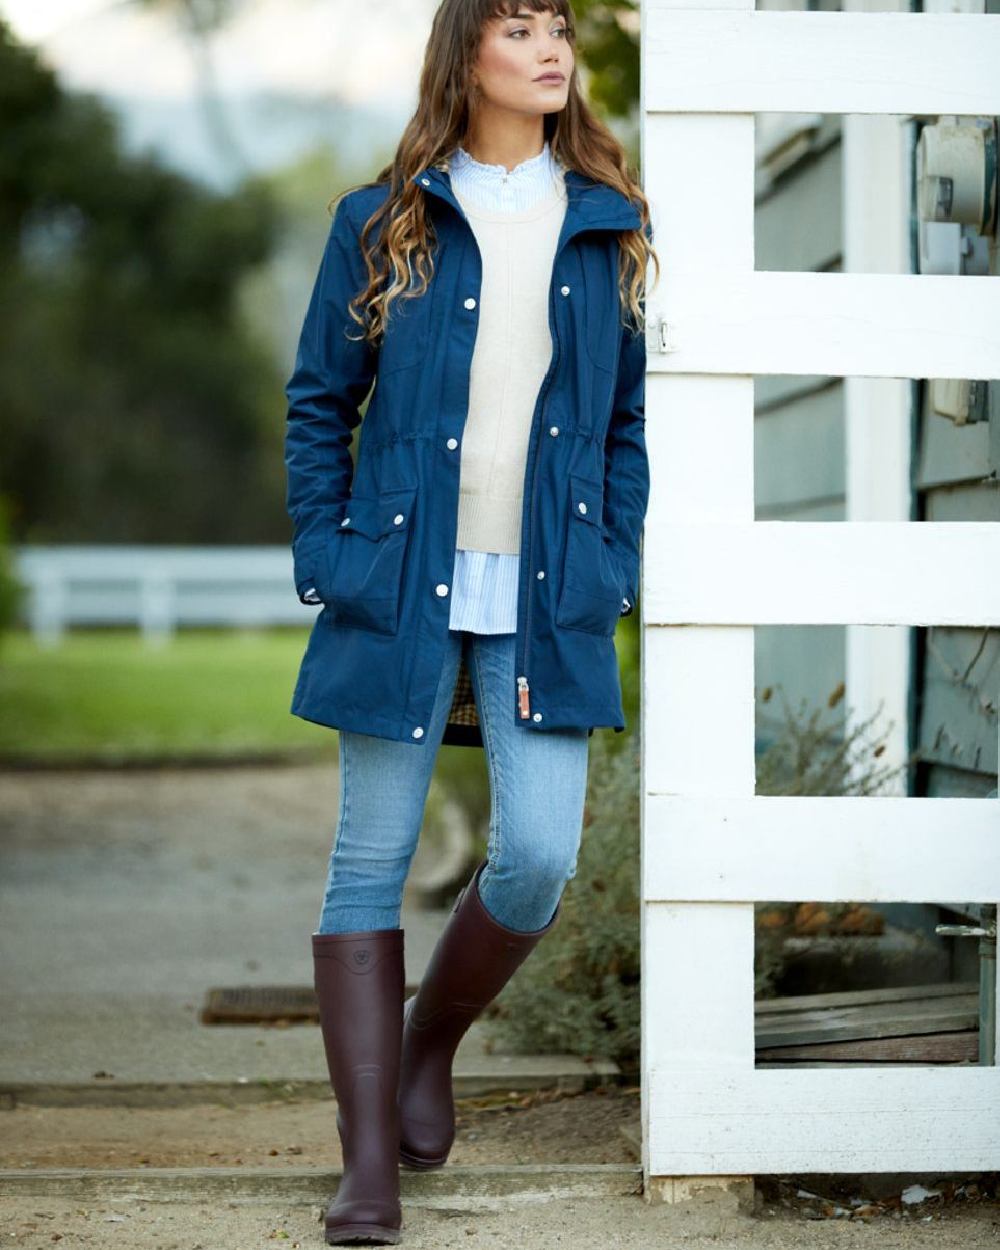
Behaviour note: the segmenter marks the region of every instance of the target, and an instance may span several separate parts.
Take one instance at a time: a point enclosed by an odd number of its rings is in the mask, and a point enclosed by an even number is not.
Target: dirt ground
[[[332,1095],[329,1102],[308,1100],[268,1103],[231,1108],[209,1105],[170,1109],[138,1109],[19,1107],[0,1115],[0,1168],[106,1167],[319,1166],[342,1166]],[[639,1089],[613,1090],[566,1097],[544,1092],[514,1099],[498,1096],[457,1100],[456,1141],[449,1161],[465,1165],[492,1163],[630,1163],[634,1159],[619,1125],[639,1126]]]

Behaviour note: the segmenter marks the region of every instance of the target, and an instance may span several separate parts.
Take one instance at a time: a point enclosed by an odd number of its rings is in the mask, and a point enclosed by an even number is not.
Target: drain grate
[[[305,1021],[319,1023],[318,1001],[313,987],[308,985],[294,986],[285,985],[271,986],[257,986],[216,987],[208,989],[199,1018],[202,1024],[284,1024]],[[404,998],[415,991],[417,986],[406,984]]]
[[[310,986],[264,986],[211,987],[207,992],[205,1002],[200,1014],[202,1024],[281,1024],[302,1021],[319,1022],[318,1003],[314,988]]]

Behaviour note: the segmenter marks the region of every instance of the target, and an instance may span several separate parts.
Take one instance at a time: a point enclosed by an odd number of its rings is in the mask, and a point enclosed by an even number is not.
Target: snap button
[[[452,437],[447,440],[447,444],[446,444],[449,449],[455,449],[458,445],[458,439]]]
[[[556,425],[554,425],[549,427],[549,432],[551,436],[557,436],[559,432],[559,427]]]
[[[447,584],[441,583],[436,586],[436,592],[439,596],[443,596],[447,595],[449,589]]]
[[[416,726],[412,732],[412,736],[415,738],[419,738],[423,736],[424,730],[422,726]]]
[[[345,516],[341,522],[341,526],[346,526],[350,521],[350,516]]]
[[[400,513],[395,515],[394,520],[394,524],[398,525],[402,523],[404,519],[404,515]]]
[[[533,721],[538,722],[542,720],[542,712],[535,712],[533,715]]]
[[[420,181],[423,185],[428,186],[430,185],[430,180],[426,177],[422,177]]]
[[[473,309],[476,305],[476,299],[473,297],[468,297],[464,302],[464,307],[468,309]]]
[[[545,575],[544,570],[539,570],[536,574],[536,578],[539,580],[544,579]]]
[[[585,501],[578,501],[578,509],[581,514],[586,514],[588,510]]]
[[[561,292],[563,296],[567,296],[570,291],[570,287],[567,285],[563,285],[561,288]]]

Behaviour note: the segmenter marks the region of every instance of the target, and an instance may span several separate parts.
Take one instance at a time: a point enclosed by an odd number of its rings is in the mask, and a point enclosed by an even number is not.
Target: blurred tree
[[[7,632],[14,623],[16,617],[22,606],[26,592],[26,588],[16,575],[10,548],[8,520],[9,512],[9,503],[4,496],[0,494],[0,659],[2,659],[3,640]]]
[[[638,0],[618,0],[608,3],[597,0],[573,0],[573,10],[577,20],[579,49],[578,58],[587,69],[587,90],[590,102],[611,117],[632,118],[639,103],[640,69],[640,13]]]
[[[280,443],[284,402],[274,361],[237,312],[237,285],[269,256],[278,228],[278,213],[264,184],[249,180],[230,196],[216,196],[147,157],[125,156],[111,115],[93,97],[63,93],[52,73],[0,23],[0,327],[0,489],[10,496],[12,537],[17,541],[282,541],[288,537]]]

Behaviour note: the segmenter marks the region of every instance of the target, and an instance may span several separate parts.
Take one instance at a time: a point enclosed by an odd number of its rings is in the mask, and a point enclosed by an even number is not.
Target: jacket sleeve
[[[631,327],[623,327],[616,384],[605,448],[604,518],[611,537],[613,551],[625,575],[626,592],[620,615],[631,615],[636,603],[640,569],[640,541],[649,495],[649,473],[644,426],[646,348],[644,331],[634,332]]]
[[[301,602],[316,603],[319,598],[305,596],[312,588],[331,533],[340,520],[351,489],[354,470],[350,449],[353,431],[361,421],[360,409],[375,376],[379,349],[357,339],[363,329],[347,314],[348,303],[365,286],[366,274],[358,229],[351,217],[346,195],[337,205],[299,339],[293,372],[284,389],[288,402],[285,436],[286,507],[293,524],[292,542],[295,586]]]

